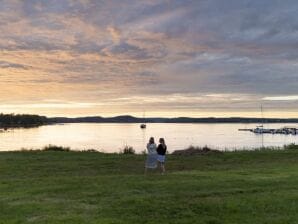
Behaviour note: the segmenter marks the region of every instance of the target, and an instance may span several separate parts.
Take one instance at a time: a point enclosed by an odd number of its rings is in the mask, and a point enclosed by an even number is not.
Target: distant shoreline
[[[290,118],[286,119],[282,118],[244,118],[240,117],[222,118],[217,118],[213,117],[207,118],[194,118],[188,117],[166,118],[162,118],[158,117],[152,118],[141,118],[130,116],[103,117],[97,116],[92,116],[90,117],[83,117],[73,118],[61,117],[47,118],[50,123],[298,123],[298,118]]]
[[[49,117],[36,115],[24,114],[0,114],[0,129],[13,128],[25,128],[36,127],[44,125],[54,124],[61,123],[290,123],[298,123],[298,118],[249,118],[241,117],[219,118],[214,117],[204,118],[181,117],[173,118],[166,118],[158,117],[144,118],[140,118],[128,115],[119,116],[113,117],[109,117],[93,116],[72,118],[64,117]]]

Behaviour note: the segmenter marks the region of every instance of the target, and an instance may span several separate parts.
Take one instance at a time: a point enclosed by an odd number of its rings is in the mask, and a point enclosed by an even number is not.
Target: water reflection
[[[238,128],[254,128],[256,124],[147,124],[147,129],[140,129],[139,124],[90,124],[82,123],[80,124],[50,125],[37,128],[25,129],[15,129],[0,133],[0,151],[18,150],[22,148],[32,149],[39,148],[49,144],[53,144],[81,150],[86,149],[94,149],[109,152],[118,152],[126,145],[133,146],[138,153],[144,150],[149,137],[153,136],[157,140],[161,137],[165,138],[170,152],[177,149],[182,149],[190,145],[201,146],[207,145],[211,147],[219,149],[252,148],[266,146],[280,146],[291,143],[298,143],[298,136],[286,135],[258,135],[248,132],[239,132]],[[276,128],[284,126],[286,124],[266,124],[266,128]]]

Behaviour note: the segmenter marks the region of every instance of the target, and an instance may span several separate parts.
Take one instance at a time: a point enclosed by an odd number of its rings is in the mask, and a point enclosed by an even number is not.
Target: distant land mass
[[[219,118],[212,117],[206,118],[194,118],[188,117],[166,118],[157,117],[147,118],[140,118],[127,115],[123,115],[125,116],[107,117],[95,116],[74,118],[60,117],[48,118],[49,122],[54,123],[112,123],[298,123],[298,118],[291,118],[287,119],[279,118],[245,118],[241,117]]]
[[[0,113],[0,128],[14,128],[23,127],[25,128],[36,127],[47,124],[50,122],[48,118],[44,116],[35,115],[25,114],[6,114]]]
[[[206,118],[176,117],[178,118],[162,118],[158,117],[146,118],[140,118],[132,116],[127,115],[111,117],[92,116],[84,117],[71,118],[65,117],[49,117],[36,115],[20,114],[0,114],[0,128],[36,127],[38,126],[59,123],[298,123],[298,118],[291,118],[287,119],[281,118],[245,118],[241,117],[219,118],[212,117]]]

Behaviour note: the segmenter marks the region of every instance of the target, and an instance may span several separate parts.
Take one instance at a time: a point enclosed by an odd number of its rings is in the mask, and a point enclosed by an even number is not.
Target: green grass
[[[286,150],[268,150],[248,152],[230,152],[193,156],[181,156],[167,155],[167,175],[161,175],[157,172],[153,172],[147,176],[143,176],[144,155],[107,154],[91,152],[44,151],[14,152],[6,152],[0,153],[0,223],[139,223],[206,223],[210,224],[225,223],[230,224],[237,223],[271,223],[298,223],[298,150],[294,147]]]

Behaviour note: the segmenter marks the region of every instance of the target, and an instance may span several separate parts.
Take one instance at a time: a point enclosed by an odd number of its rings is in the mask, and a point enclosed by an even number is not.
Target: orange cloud
[[[110,34],[112,38],[114,43],[116,44],[120,44],[119,43],[121,39],[121,30],[113,26],[109,26],[107,29],[107,30]]]

